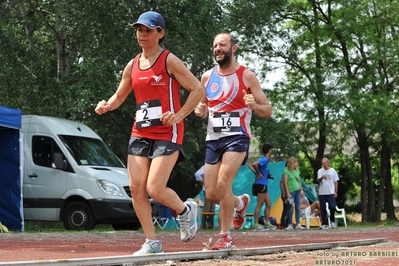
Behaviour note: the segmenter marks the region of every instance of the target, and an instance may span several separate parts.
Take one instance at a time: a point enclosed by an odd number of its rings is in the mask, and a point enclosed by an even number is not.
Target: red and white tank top
[[[132,86],[137,104],[136,108],[135,121],[132,128],[132,132],[131,136],[147,138],[157,140],[165,140],[182,145],[183,140],[184,130],[184,121],[172,126],[164,126],[160,120],[161,114],[169,111],[176,113],[181,109],[180,99],[180,85],[175,78],[168,74],[166,60],[171,51],[163,50],[153,65],[147,69],[140,69],[139,65],[140,53],[135,57],[133,61],[131,74]]]
[[[228,75],[220,75],[217,71],[217,67],[214,67],[210,78],[206,88],[206,94],[208,101],[209,118],[208,120],[206,140],[216,140],[220,138],[235,135],[245,135],[251,138],[251,132],[250,123],[252,116],[252,110],[246,106],[243,99],[244,95],[242,92],[244,90],[248,93],[250,93],[248,89],[243,82],[243,73],[246,68],[244,66],[240,66],[236,72]]]

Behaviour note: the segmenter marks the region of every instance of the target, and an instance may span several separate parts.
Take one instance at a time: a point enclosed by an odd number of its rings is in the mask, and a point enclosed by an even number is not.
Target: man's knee
[[[219,203],[220,199],[219,201],[219,197],[218,194],[214,193],[212,193],[208,192],[207,194],[206,192],[206,199],[210,202],[215,203]]]

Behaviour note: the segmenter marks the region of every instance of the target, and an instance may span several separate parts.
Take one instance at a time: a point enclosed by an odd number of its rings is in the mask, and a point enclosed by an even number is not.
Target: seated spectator
[[[319,216],[319,214],[321,219],[320,205],[319,201],[314,201],[311,205],[307,197],[305,195],[303,190],[301,193],[301,201],[300,210],[305,210],[305,212],[308,216],[312,216],[310,215],[314,214],[314,216],[318,216]]]

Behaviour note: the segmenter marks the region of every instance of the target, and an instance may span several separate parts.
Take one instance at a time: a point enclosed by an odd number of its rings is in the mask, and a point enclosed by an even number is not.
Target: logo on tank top
[[[219,86],[218,87],[218,83],[213,83],[215,84],[212,84],[211,88],[211,92],[216,92],[217,91]]]
[[[156,76],[158,75],[153,75],[152,77],[155,81],[156,82],[151,82],[151,85],[159,86],[160,85],[165,85],[165,84],[164,82],[160,82],[161,78],[162,80],[162,75]]]

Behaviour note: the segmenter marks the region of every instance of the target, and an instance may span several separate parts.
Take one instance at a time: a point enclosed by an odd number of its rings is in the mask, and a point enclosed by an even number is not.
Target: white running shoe
[[[301,224],[297,224],[295,227],[295,229],[299,229],[302,230],[306,228],[301,225]]]
[[[328,225],[322,225],[321,229],[323,230],[327,230],[328,229]]]
[[[193,201],[187,201],[183,204],[187,205],[188,211],[185,215],[179,215],[177,219],[180,223],[181,240],[184,242],[188,242],[194,238],[198,230],[198,226],[197,221],[198,210],[197,203]]]
[[[331,228],[336,228],[336,226],[335,222],[331,222]]]
[[[158,253],[163,253],[163,251],[162,242],[159,240],[152,240],[146,239],[145,243],[142,245],[140,250],[133,253],[133,256],[150,255]]]
[[[284,229],[289,230],[293,230],[293,226],[291,224],[289,225]]]

